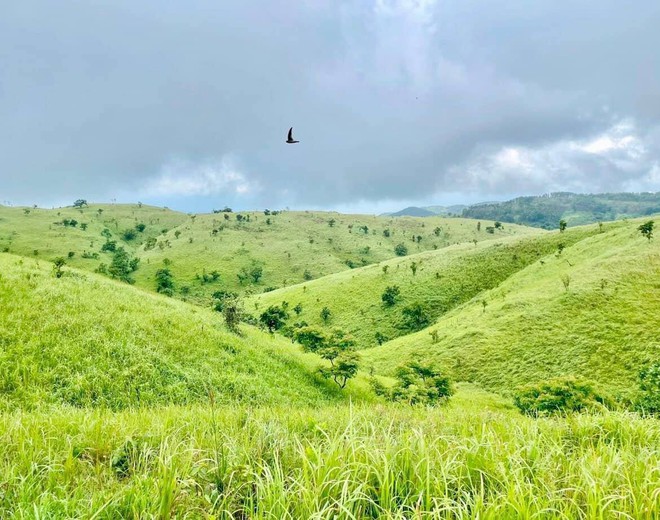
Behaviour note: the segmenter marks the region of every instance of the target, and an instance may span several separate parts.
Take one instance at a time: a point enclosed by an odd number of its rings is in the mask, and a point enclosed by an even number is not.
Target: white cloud
[[[205,196],[218,194],[241,195],[249,195],[258,190],[258,184],[247,179],[245,175],[237,169],[230,158],[225,157],[220,160],[197,163],[182,159],[172,160],[165,164],[157,176],[147,180],[142,191],[145,196],[163,197],[161,196]]]

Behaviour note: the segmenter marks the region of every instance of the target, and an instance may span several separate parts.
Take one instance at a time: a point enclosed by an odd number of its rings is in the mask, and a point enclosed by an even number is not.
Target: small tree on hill
[[[390,307],[395,305],[400,295],[400,290],[399,286],[393,285],[395,286],[388,286],[385,290],[381,296],[383,303],[386,307]]]
[[[157,292],[170,296],[174,295],[174,282],[172,274],[168,268],[158,269],[155,276],[156,278]]]
[[[562,218],[559,222],[559,228],[560,232],[564,232],[566,230],[567,226],[567,222],[563,219]]]
[[[73,207],[76,208],[81,208],[88,205],[87,201],[84,199],[78,199],[73,203]]]
[[[293,309],[293,310],[296,314],[298,316],[302,313],[303,309],[302,303],[298,303]]]
[[[648,221],[637,228],[645,238],[647,238],[649,242],[653,236],[654,222],[655,221]]]
[[[394,250],[396,255],[399,256],[406,256],[408,252],[408,251],[407,247],[402,243],[400,243],[396,245]]]
[[[450,379],[438,368],[430,364],[414,360],[399,366],[396,371],[397,382],[389,394],[390,400],[407,402],[411,405],[421,404],[426,405],[442,404],[448,400],[454,393]]]
[[[413,276],[415,276],[418,268],[418,266],[417,262],[413,261],[410,265],[410,268],[412,272]]]
[[[320,313],[320,316],[324,323],[328,323],[332,315],[332,313],[330,309],[326,306],[324,306]]]
[[[268,331],[272,334],[275,330],[279,330],[285,323],[289,316],[285,309],[279,306],[272,305],[260,315],[259,320],[263,325],[267,327]]]
[[[222,305],[222,312],[227,328],[234,333],[240,333],[239,329],[239,325],[244,313],[243,303],[239,296],[235,295],[228,295],[223,298]]]
[[[332,379],[342,390],[346,385],[348,380],[356,376],[359,366],[359,357],[355,350],[355,342],[352,337],[340,330],[334,330],[329,336],[320,330],[313,327],[303,327],[294,332],[294,337],[302,346],[304,351],[315,353],[330,363],[330,367],[322,367],[318,369],[324,377]]]
[[[514,395],[514,403],[522,413],[534,416],[556,414],[566,414],[594,408],[598,409],[612,405],[609,397],[597,391],[591,382],[571,377],[561,377],[544,382],[526,385],[517,389]]]
[[[328,223],[329,227],[334,227],[334,226],[336,222],[337,221],[333,218],[332,218],[328,220]]]
[[[61,278],[63,274],[63,273],[62,269],[64,265],[66,265],[65,259],[63,257],[59,257],[54,260],[54,271],[56,278]]]

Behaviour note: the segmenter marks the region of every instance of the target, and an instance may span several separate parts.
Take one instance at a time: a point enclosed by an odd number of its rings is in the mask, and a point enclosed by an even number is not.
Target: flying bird
[[[290,144],[299,143],[299,141],[298,140],[294,140],[292,136],[292,129],[293,129],[292,127],[289,129],[288,136],[286,143]]]

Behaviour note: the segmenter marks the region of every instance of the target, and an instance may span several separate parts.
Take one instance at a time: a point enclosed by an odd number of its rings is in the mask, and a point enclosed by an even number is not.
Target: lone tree
[[[271,333],[282,328],[289,316],[285,309],[279,306],[272,305],[260,315],[259,320],[268,330]]]
[[[63,274],[62,268],[66,263],[64,258],[63,257],[59,257],[54,260],[54,271],[56,278],[61,278]]]
[[[637,228],[641,233],[644,237],[645,237],[650,241],[653,236],[654,222],[655,221],[648,221]]]
[[[328,323],[332,315],[332,313],[330,309],[326,306],[324,306],[320,313],[320,316],[324,323]]]
[[[381,296],[383,303],[386,307],[390,307],[395,305],[400,295],[400,290],[399,286],[393,285],[395,286],[388,286],[385,290]]]
[[[396,369],[397,382],[390,392],[389,396],[391,400],[407,402],[411,405],[421,404],[426,405],[440,404],[446,402],[454,393],[450,379],[439,368],[432,365],[413,360],[400,366]]]
[[[172,274],[168,268],[159,269],[156,273],[156,282],[157,286],[156,288],[158,293],[164,294],[168,296],[172,296],[174,292],[174,282]]]
[[[84,199],[78,199],[73,203],[73,207],[76,208],[81,208],[88,205],[87,201]]]
[[[241,332],[238,327],[244,313],[243,303],[239,296],[234,294],[227,294],[222,299],[222,312],[227,328],[231,331],[238,334]]]
[[[566,230],[567,226],[567,222],[563,219],[562,218],[559,222],[559,228],[560,232],[564,232]]]
[[[408,250],[406,246],[402,243],[400,243],[396,245],[394,250],[396,255],[399,256],[405,256],[408,254]]]
[[[296,314],[298,316],[302,313],[303,309],[302,303],[298,303],[293,309],[293,310]]]
[[[305,352],[312,352],[331,363],[329,367],[325,366],[318,369],[324,378],[331,378],[342,390],[346,385],[348,380],[356,376],[359,366],[359,357],[355,350],[355,341],[351,336],[338,329],[327,335],[322,331],[316,328],[307,326],[299,329],[294,333],[294,339],[301,344]]]
[[[412,272],[413,276],[415,276],[418,268],[418,266],[417,262],[413,261],[410,266],[410,268]]]

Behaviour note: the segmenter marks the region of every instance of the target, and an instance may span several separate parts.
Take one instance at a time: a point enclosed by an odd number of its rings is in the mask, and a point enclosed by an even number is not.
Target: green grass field
[[[506,225],[491,235],[468,219],[363,217],[313,212],[251,213],[249,222],[221,214],[190,216],[154,207],[95,205],[79,210],[0,209],[0,262],[0,518],[31,518],[389,519],[660,518],[660,422],[628,410],[542,418],[522,416],[509,397],[518,385],[562,375],[586,376],[617,397],[621,410],[634,395],[639,368],[657,359],[660,346],[660,249],[656,240],[646,241],[636,229],[642,219],[550,232]],[[269,305],[289,302],[290,321],[304,321],[328,330],[339,326],[359,339],[361,371],[343,390],[317,373],[320,359],[278,334],[269,334],[244,322],[238,335],[227,330],[220,314],[208,308],[209,295],[220,289],[244,293],[246,309],[256,316]],[[398,364],[414,358],[432,362],[450,373],[458,392],[445,405],[432,407],[390,403],[375,395],[368,383],[372,375],[389,384]],[[91,272],[112,256],[99,250],[106,227],[117,242],[140,259],[135,287]],[[422,303],[432,324],[415,333],[401,328],[402,308],[412,303]],[[166,260],[175,277],[177,299],[154,293],[154,274]],[[245,266],[262,265],[265,273],[258,283],[239,284],[236,273]],[[400,286],[400,297],[392,307],[384,307],[380,295],[390,285]],[[194,275],[218,269],[219,280],[203,284]],[[140,222],[146,227],[126,242],[120,233]],[[66,256],[62,277],[57,277],[50,259]],[[409,255],[398,258],[393,250],[406,236]],[[327,324],[319,316],[325,305],[333,312]],[[376,331],[391,339],[375,347]],[[80,222],[74,227],[53,223],[74,218]],[[82,258],[83,251],[100,253],[98,258]],[[298,302],[303,306],[299,317],[291,311]],[[305,280],[304,271],[319,279]]]

